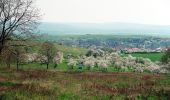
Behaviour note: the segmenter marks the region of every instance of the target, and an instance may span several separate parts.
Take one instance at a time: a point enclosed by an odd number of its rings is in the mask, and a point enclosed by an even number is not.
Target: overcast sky
[[[170,0],[37,0],[37,6],[42,10],[40,11],[44,14],[43,19],[43,21],[50,22],[79,22],[94,23],[115,22],[123,22],[138,23],[149,24],[166,25],[170,25]]]

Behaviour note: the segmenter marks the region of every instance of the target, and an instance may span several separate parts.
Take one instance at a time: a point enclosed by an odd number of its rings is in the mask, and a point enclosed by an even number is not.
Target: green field
[[[82,55],[86,53],[87,51],[87,49],[76,47],[72,47],[61,45],[55,45],[57,50],[62,51],[65,55],[70,54],[74,55],[75,56]]]
[[[163,53],[133,53],[135,54],[131,54],[130,55],[134,56],[134,57],[138,57],[149,58],[150,60],[155,62],[156,61],[160,61],[163,55]],[[128,54],[125,55],[129,55],[130,54]]]

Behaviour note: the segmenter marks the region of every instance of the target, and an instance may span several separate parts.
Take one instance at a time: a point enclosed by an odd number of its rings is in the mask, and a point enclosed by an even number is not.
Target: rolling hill
[[[127,23],[93,23],[55,23],[43,22],[39,27],[40,32],[52,35],[70,34],[113,34],[132,35],[166,35],[170,35],[170,26],[152,25],[145,24]]]

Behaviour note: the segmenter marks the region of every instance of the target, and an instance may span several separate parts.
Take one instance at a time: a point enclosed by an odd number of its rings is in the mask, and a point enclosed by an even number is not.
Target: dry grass
[[[111,73],[87,72],[77,73],[71,72],[73,73],[67,72],[50,71],[40,70],[26,70],[28,71],[22,70],[18,71],[14,70],[1,70],[0,73],[0,98],[7,100],[12,96],[16,97],[16,99],[24,99],[29,100],[31,95],[33,100],[40,100],[43,98],[41,97],[52,100],[57,98],[60,99],[70,100],[79,99],[87,100],[92,99],[102,99],[102,98],[106,100],[111,99],[133,99],[144,98],[144,99],[150,96],[153,96],[159,99],[163,97],[167,98],[164,100],[166,100],[170,99],[170,83],[169,79],[170,80],[168,75],[152,74],[125,73]]]

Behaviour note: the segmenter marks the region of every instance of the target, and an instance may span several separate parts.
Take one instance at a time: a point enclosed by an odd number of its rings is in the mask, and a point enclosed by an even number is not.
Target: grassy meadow
[[[70,71],[40,70],[36,69],[32,70],[19,70],[0,68],[0,100],[128,100],[126,99],[133,100],[170,100],[170,75],[157,74],[123,73],[116,73],[88,72]]]

